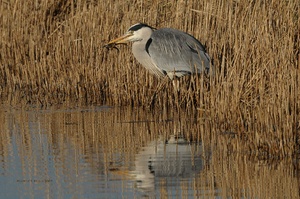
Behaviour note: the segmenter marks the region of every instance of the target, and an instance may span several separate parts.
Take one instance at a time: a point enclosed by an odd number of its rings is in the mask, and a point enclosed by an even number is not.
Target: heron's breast
[[[144,43],[134,42],[132,46],[132,50],[133,54],[139,63],[148,70],[152,73],[158,76],[159,77],[163,77],[164,75],[163,71],[156,66],[151,57],[148,53],[145,48],[145,44]]]

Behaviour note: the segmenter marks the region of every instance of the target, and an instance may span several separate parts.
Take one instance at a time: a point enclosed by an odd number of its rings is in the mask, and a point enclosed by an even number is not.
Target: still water
[[[204,119],[193,113],[163,111],[151,112],[138,109],[103,107],[72,108],[56,107],[45,109],[32,108],[20,109],[6,106],[1,108],[0,151],[0,188],[1,198],[299,198],[299,182],[295,162],[289,159],[278,162],[262,161],[249,157],[243,153],[228,153],[227,144],[229,139],[215,132],[210,120]]]

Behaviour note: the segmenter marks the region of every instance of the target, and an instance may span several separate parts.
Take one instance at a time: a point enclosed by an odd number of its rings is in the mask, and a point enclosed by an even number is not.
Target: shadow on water
[[[234,141],[215,132],[210,120],[199,117],[197,113],[173,112],[149,112],[138,109],[114,108],[109,107],[65,108],[52,108],[41,110],[36,108],[18,109],[3,106],[0,113],[1,125],[0,138],[0,191],[5,198],[133,198],[246,198],[299,198],[299,179],[297,167],[298,162],[289,158],[273,162],[260,160],[238,151],[230,154],[226,144]]]

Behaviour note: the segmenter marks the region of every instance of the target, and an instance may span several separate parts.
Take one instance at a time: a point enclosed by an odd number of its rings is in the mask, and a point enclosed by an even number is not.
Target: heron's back
[[[165,28],[154,31],[151,36],[151,42],[146,46],[146,50],[153,61],[158,67],[168,75],[172,73],[179,77],[187,74],[196,73],[200,73],[205,70],[209,70],[210,66],[210,58],[205,51],[205,49],[201,43],[196,39],[192,36],[188,34],[178,30],[169,28]]]

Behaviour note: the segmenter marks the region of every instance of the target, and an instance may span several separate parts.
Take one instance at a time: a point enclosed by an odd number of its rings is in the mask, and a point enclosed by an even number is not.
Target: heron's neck
[[[146,46],[147,40],[140,40],[142,41],[134,42],[132,45],[132,51],[135,57],[140,64],[141,64],[148,70],[152,73],[159,77],[165,76],[164,75],[164,74],[153,62],[151,58],[146,50]]]

